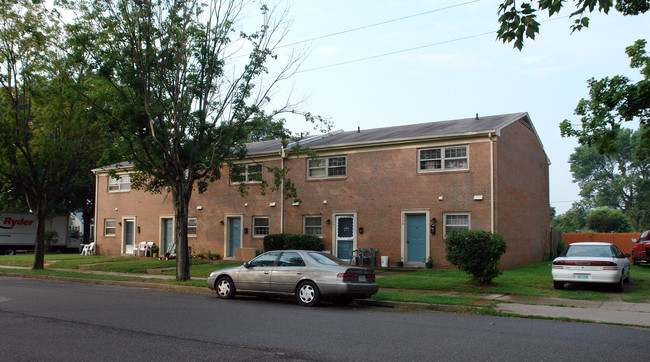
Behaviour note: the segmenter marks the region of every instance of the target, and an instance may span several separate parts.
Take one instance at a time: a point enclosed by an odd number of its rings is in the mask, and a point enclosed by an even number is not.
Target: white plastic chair
[[[83,244],[83,248],[81,252],[81,255],[94,255],[95,253],[95,242],[92,242],[88,244]]]
[[[140,242],[136,248],[135,247],[136,255],[137,256],[146,256],[146,252],[147,244],[146,242]]]

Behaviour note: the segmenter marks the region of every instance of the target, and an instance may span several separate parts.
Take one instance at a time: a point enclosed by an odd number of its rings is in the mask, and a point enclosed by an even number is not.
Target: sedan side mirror
[[[242,265],[246,268],[250,268],[250,266],[249,262],[246,262]]]
[[[625,254],[626,259],[627,258],[631,257],[631,255],[629,254]]]

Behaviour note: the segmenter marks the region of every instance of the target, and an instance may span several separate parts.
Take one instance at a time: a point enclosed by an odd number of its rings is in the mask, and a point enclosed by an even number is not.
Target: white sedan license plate
[[[576,279],[579,280],[589,280],[590,278],[590,274],[575,274]]]
[[[359,275],[359,281],[362,282],[366,282],[366,276],[364,275]]]

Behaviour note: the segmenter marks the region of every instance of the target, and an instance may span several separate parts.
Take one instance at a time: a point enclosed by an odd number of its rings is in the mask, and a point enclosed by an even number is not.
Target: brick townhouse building
[[[307,233],[321,236],[327,250],[344,259],[349,259],[356,248],[376,248],[378,264],[381,256],[387,256],[391,266],[402,259],[406,265],[420,266],[429,255],[437,268],[449,266],[444,254],[444,237],[452,229],[479,229],[502,234],[509,248],[502,259],[502,267],[509,268],[542,260],[549,251],[549,161],[528,114],[516,113],[364,130],[342,131],[301,140],[302,146],[317,152],[321,159],[285,155],[279,141],[256,142],[248,145],[251,158],[244,168],[243,177],[250,188],[248,194],[242,197],[227,175],[210,185],[204,194],[194,193],[190,204],[189,227],[189,243],[194,252],[210,251],[232,259],[240,248],[263,249],[263,236],[277,233]],[[170,194],[152,194],[131,189],[128,165],[121,164],[96,169],[96,243],[99,253],[109,255],[130,254],[137,242],[154,241],[165,251],[173,239],[174,216]],[[259,178],[272,182],[272,177],[265,168],[284,166],[290,168],[289,177],[296,186],[300,203],[284,200],[281,191],[259,194]],[[116,169],[119,178],[108,177],[109,169]]]

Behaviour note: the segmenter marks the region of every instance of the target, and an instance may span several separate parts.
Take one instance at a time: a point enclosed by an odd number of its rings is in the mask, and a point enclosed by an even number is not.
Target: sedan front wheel
[[[218,298],[226,299],[230,299],[234,297],[236,290],[233,282],[231,278],[227,277],[221,277],[217,282],[216,290]]]
[[[296,291],[296,297],[299,303],[303,306],[312,307],[319,303],[320,295],[318,288],[313,282],[307,281],[301,284]]]

